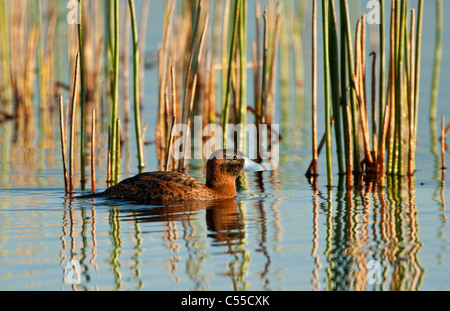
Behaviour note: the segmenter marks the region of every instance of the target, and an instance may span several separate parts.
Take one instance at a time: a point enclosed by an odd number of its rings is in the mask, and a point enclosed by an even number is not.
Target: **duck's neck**
[[[236,179],[225,172],[219,167],[215,167],[215,163],[208,163],[207,166],[206,182],[206,186],[216,192],[225,197],[234,197],[237,195],[236,190],[235,181]]]

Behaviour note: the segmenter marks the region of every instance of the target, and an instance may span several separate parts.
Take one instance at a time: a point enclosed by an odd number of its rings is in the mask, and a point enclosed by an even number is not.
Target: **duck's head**
[[[216,191],[236,194],[235,189],[235,180],[241,175],[243,171],[264,171],[263,167],[259,164],[248,159],[242,152],[232,149],[227,149],[223,150],[219,150],[213,153],[208,160],[206,166],[206,186]]]

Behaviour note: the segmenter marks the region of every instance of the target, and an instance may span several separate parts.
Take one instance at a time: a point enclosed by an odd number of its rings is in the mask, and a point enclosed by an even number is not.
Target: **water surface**
[[[430,4],[425,10],[424,40],[424,49],[417,173],[414,179],[389,180],[390,188],[380,189],[369,184],[349,190],[334,174],[334,187],[326,188],[325,167],[321,157],[319,184],[314,188],[304,177],[311,156],[309,99],[306,93],[304,107],[290,103],[277,110],[283,138],[280,148],[280,165],[276,171],[248,174],[241,179],[242,186],[236,200],[216,203],[196,203],[155,206],[136,205],[130,202],[100,199],[90,200],[73,200],[65,196],[59,145],[40,130],[21,130],[18,136],[12,122],[0,123],[0,290],[313,290],[450,290],[449,212],[446,204],[449,188],[440,168],[438,136],[434,129],[439,127],[428,119],[434,38],[433,8]],[[156,69],[147,69],[146,74],[145,101],[142,118],[149,123],[148,140],[154,139],[155,110],[157,99]],[[150,54],[156,54],[156,45],[160,41],[162,4],[152,2],[149,20],[159,27],[149,27],[147,48]],[[137,174],[135,147],[132,139],[124,145],[121,178]],[[104,130],[99,136],[97,167],[97,190],[105,189],[105,148],[107,140]],[[146,148],[146,171],[158,170],[154,146],[149,144]],[[204,161],[191,161],[187,173],[204,181]],[[450,117],[450,111],[445,102],[450,96],[448,88],[441,88],[438,112]],[[449,54],[443,54],[441,85],[449,84]],[[70,75],[62,64],[58,72],[68,84]],[[57,118],[52,136],[58,141]],[[37,112],[32,124],[39,125],[41,120]],[[309,83],[307,79],[304,86],[309,90]],[[304,75],[311,76],[307,67]],[[305,47],[310,40],[306,35]],[[75,192],[82,193],[78,185]]]

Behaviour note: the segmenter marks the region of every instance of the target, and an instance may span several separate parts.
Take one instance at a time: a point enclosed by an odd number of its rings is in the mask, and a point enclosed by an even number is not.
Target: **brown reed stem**
[[[79,55],[77,52],[75,66],[75,70],[73,82],[72,107],[71,116],[71,124],[70,143],[70,147],[69,145],[70,150],[69,167],[69,193],[73,195],[74,189],[74,165],[75,131],[75,120],[76,108],[78,89],[78,77],[80,68],[79,67]]]
[[[313,0],[313,6],[312,29],[312,137],[313,159],[313,165],[312,169],[314,177],[318,175],[318,160],[317,137],[317,0]]]
[[[385,171],[386,147],[386,143],[390,122],[390,105],[389,107],[390,100],[386,101],[386,106],[384,110],[385,111],[382,125],[380,125],[382,129],[380,144],[379,149],[380,147],[379,156],[379,181],[381,186],[383,186],[385,181]]]
[[[69,185],[68,176],[66,154],[66,140],[65,125],[64,118],[63,97],[61,94],[59,97],[59,103],[60,123],[61,145],[62,157],[63,165],[64,179],[65,193],[68,194],[69,192]]]
[[[318,146],[317,151],[318,156],[320,155],[326,142],[326,133],[324,133]],[[312,176],[311,172],[313,171],[314,162],[313,160],[311,161],[306,174],[304,174],[308,177],[310,177]],[[331,128],[333,126],[335,121],[334,117],[332,117],[330,121]],[[316,164],[317,166],[317,161]],[[318,176],[317,174],[316,176]]]
[[[111,127],[109,124],[108,129],[108,142],[107,161],[107,178],[106,180],[107,186],[108,189],[112,183],[111,176]]]
[[[415,150],[415,131],[417,131],[417,128],[415,128],[415,117],[416,113],[415,108],[415,74],[416,76],[415,67],[415,11],[413,8],[411,11],[410,38],[410,85],[409,108],[409,152],[408,159],[409,157],[408,166],[408,175],[411,176],[414,174],[415,168],[414,160]]]
[[[197,85],[198,72],[198,68],[201,61],[204,43],[207,31],[208,24],[209,18],[209,14],[206,14],[206,16],[200,37],[197,58],[197,62],[195,67],[193,71],[193,81],[191,87],[189,88],[189,82],[190,80],[188,75],[186,76],[185,95],[185,100],[182,107],[183,111],[182,120],[183,124],[187,124],[188,128],[190,127],[190,122],[191,116],[193,109],[193,105],[195,97]],[[185,146],[182,159],[180,159],[179,165],[179,169],[185,170],[185,164],[186,144],[187,142],[185,140],[184,146]],[[191,49],[191,56],[190,63],[189,67],[192,67],[192,60],[195,50],[195,42],[194,40]],[[201,0],[199,4],[197,19],[197,23],[196,27],[198,26],[198,22],[201,17]],[[187,94],[189,94],[189,90],[191,95],[190,99],[189,106],[187,106]],[[192,71],[188,68],[188,74]],[[197,28],[194,32],[197,33]],[[185,135],[186,140],[188,135]],[[195,40],[196,35],[194,35]]]
[[[373,56],[372,69],[372,83],[371,92],[372,114],[372,145],[374,156],[374,162],[377,162],[378,154],[378,146],[377,129],[376,106],[377,106],[376,99],[376,83],[377,79],[376,75],[377,65],[377,54],[376,52],[372,52],[369,56]]]
[[[352,123],[348,122],[347,130],[348,140],[348,152],[347,173],[347,186],[352,188],[354,183],[353,178],[353,143],[352,138],[353,140],[352,131]],[[347,115],[350,116],[351,114],[349,105],[346,105],[345,107]]]
[[[119,182],[120,174],[120,159],[121,149],[120,151],[121,145],[121,124],[120,119],[116,119],[116,134],[115,132],[116,138],[116,145],[115,150],[116,154],[115,157],[117,161],[116,166],[115,164],[114,179],[114,183],[118,183]]]
[[[172,115],[175,119],[176,117],[177,97],[176,90],[176,84],[175,73],[175,69],[172,65],[171,70],[171,79],[172,97]]]
[[[186,111],[190,92],[188,91],[193,91],[191,87],[190,89],[190,85],[189,81],[192,80],[189,78],[193,75],[192,72],[192,68],[194,60],[195,52],[195,43],[197,40],[199,30],[199,26],[202,9],[202,0],[199,0],[197,11],[197,17],[194,29],[194,33],[191,44],[191,48],[189,60],[187,67],[185,79],[185,89],[183,105],[182,116],[182,122],[184,122],[186,118]],[[194,74],[195,76],[195,72],[194,70]]]
[[[96,111],[95,106],[92,110],[92,114],[91,135],[91,188],[93,193],[96,193],[96,188],[95,184],[96,184],[95,163],[95,147],[96,141],[95,137],[96,133]]]
[[[353,79],[355,90],[359,104],[359,118],[364,144],[364,152],[367,163],[373,163],[372,155],[370,149],[370,142],[368,130],[368,125],[366,107],[364,89],[364,75],[363,68],[365,61],[365,57],[362,53],[361,47],[365,45],[363,41],[365,37],[362,35],[362,31],[365,27],[361,27],[362,20],[358,20],[356,34],[356,52],[355,56],[356,68],[356,72]]]
[[[172,148],[173,142],[174,129],[176,121],[176,117],[174,116],[172,119],[171,131],[170,132],[169,138],[167,144],[166,154],[165,159],[165,171],[169,171],[169,167],[170,161],[169,161]]]
[[[445,135],[446,137],[445,130],[445,117],[446,116],[442,115],[441,122],[441,152],[442,170],[446,170],[445,155]]]
[[[267,7],[266,9],[265,7],[263,16],[264,20],[264,39],[263,62],[262,76],[261,97],[261,110],[259,114],[261,121],[262,124],[266,123],[266,116],[267,94],[267,84],[266,73],[267,69],[268,47],[268,24]]]
[[[195,73],[192,88],[191,97],[189,107],[189,111],[187,116],[186,123],[187,128],[190,128],[191,120],[191,115],[193,110],[193,106],[195,97],[195,91],[197,87],[197,83],[198,75],[196,74]],[[188,143],[187,142],[187,135],[185,135],[184,147],[182,159],[181,157],[180,162],[181,165],[179,165],[178,170],[185,170],[185,166],[186,158],[185,156]]]
[[[367,107],[367,100],[366,79],[366,28],[366,14],[363,14],[361,18],[361,70],[362,74],[361,79],[362,88],[361,89],[364,95],[363,101],[364,99],[365,110]]]
[[[173,140],[173,135],[174,127],[176,123],[177,113],[176,109],[177,105],[176,84],[175,72],[175,68],[171,65],[171,75],[172,107],[172,122],[171,129],[169,133],[168,145],[166,147],[166,155],[165,160],[166,160],[165,164],[166,164],[165,170],[168,171],[169,167],[169,161]],[[174,159],[173,164],[173,170],[176,170],[176,162]],[[167,115],[169,112],[169,108],[167,108]]]
[[[164,119],[164,115],[163,111],[164,111],[163,105],[164,95],[164,86],[163,67],[164,59],[163,54],[163,50],[161,47],[158,51],[158,68],[159,90],[159,95],[158,108],[157,119],[156,124],[157,122],[155,137],[155,142],[158,162],[161,158],[161,154],[162,148],[163,137],[162,137],[165,132],[163,131]]]

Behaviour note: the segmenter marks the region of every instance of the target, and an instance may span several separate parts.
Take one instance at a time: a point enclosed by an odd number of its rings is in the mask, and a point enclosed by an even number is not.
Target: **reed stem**
[[[380,0],[380,30],[379,28],[380,34],[380,47],[379,56],[380,62],[379,75],[380,73],[379,80],[379,98],[378,123],[380,130],[382,127],[384,117],[386,101],[386,93],[385,89],[386,85],[386,80],[385,73],[386,63],[385,48],[386,44],[385,27],[385,0]],[[379,139],[381,140],[381,135],[379,135]]]
[[[1,33],[0,31],[1,39],[1,51],[2,57],[1,61],[4,69],[3,76],[4,80],[0,80],[0,82],[4,82],[6,88],[6,86],[11,83],[10,70],[10,55],[9,40],[7,24],[6,5],[6,0],[0,0],[0,25]]]
[[[136,140],[138,156],[138,167],[140,174],[145,166],[143,147],[143,143],[141,127],[140,106],[140,94],[139,83],[140,85],[139,76],[140,78],[139,71],[140,58],[139,47],[139,39],[137,30],[137,26],[135,10],[134,0],[128,0],[131,17],[132,30],[133,42],[133,72],[134,94],[134,108],[135,128]]]
[[[172,119],[172,123],[169,138],[167,143],[167,147],[165,159],[165,171],[169,171],[170,160],[170,156],[172,148],[173,142],[174,129],[176,121],[176,117],[174,116]]]
[[[358,120],[356,102],[356,95],[354,89],[350,88],[350,108],[351,115],[348,119],[352,122],[353,148],[353,163],[354,161],[353,169],[355,174],[358,175],[361,173],[361,166],[359,150],[358,125]],[[348,5],[348,0],[341,0],[341,4],[342,16],[344,17],[343,24],[346,41],[347,52],[348,68],[349,80],[352,77],[355,71],[353,52],[352,34],[350,24],[350,19]]]
[[[241,7],[239,15],[239,63],[240,76],[239,80],[240,84],[239,91],[239,104],[238,123],[241,124],[241,129],[238,149],[245,154],[247,150],[246,135],[246,131],[245,129],[247,121],[247,78],[247,60],[246,53],[247,55],[246,40],[246,0],[237,0],[241,2]]]
[[[415,79],[414,88],[415,86],[414,105],[415,105],[414,110],[415,114],[414,119],[415,124],[414,125],[415,130],[414,137],[414,147],[417,143],[417,137],[418,115],[418,108],[420,92],[420,83],[421,61],[421,57],[422,35],[423,13],[423,0],[419,0],[419,6],[417,15],[417,29],[416,40],[415,63]]]
[[[433,77],[432,82],[430,110],[430,120],[434,121],[437,117],[437,106],[439,90],[440,69],[442,56],[442,49],[443,27],[443,0],[436,0],[436,40],[434,62]]]
[[[59,97],[59,103],[60,123],[60,127],[61,145],[62,157],[63,165],[64,179],[65,193],[68,194],[69,192],[69,184],[67,167],[66,150],[66,136],[65,129],[64,112],[64,108],[63,97],[61,94]]]
[[[121,149],[120,151],[121,145],[121,137],[120,139],[121,132],[121,128],[120,119],[117,119],[116,122],[116,134],[115,132],[116,140],[116,150],[115,148],[116,154],[116,158],[117,162],[115,166],[114,179],[116,183],[119,181],[120,173],[120,155]]]
[[[230,49],[228,62],[227,83],[225,93],[225,101],[223,105],[222,118],[223,140],[223,148],[226,149],[227,147],[227,126],[229,114],[230,99],[231,85],[233,65],[233,61],[235,57],[236,47],[236,39],[238,31],[240,12],[242,2],[239,0],[235,2],[234,20],[233,31],[232,33]]]
[[[111,119],[111,166],[110,164],[112,181],[111,182],[114,186],[118,181],[117,177],[118,167],[120,164],[120,160],[117,156],[118,152],[116,147],[119,145],[117,133],[118,108],[119,94],[119,0],[114,0],[113,10],[114,28],[113,56],[113,90],[112,94],[113,98],[112,114]]]
[[[318,177],[318,160],[317,137],[317,0],[313,0],[312,33],[312,137],[313,167],[313,175]]]
[[[269,76],[267,84],[268,88],[266,100],[266,117],[265,122],[268,124],[273,124],[274,119],[275,107],[275,84],[277,69],[277,53],[279,45],[279,40],[281,29],[281,24],[282,22],[281,17],[281,13],[277,12],[275,24],[274,35],[272,41],[271,53],[271,57],[269,65],[269,73],[268,71]]]
[[[75,120],[76,108],[78,89],[78,77],[80,68],[79,67],[79,54],[77,53],[75,65],[75,71],[73,81],[73,87],[71,117],[71,124],[70,141],[69,170],[69,193],[72,195],[74,192],[74,165],[75,131]]]
[[[410,66],[410,72],[409,95],[409,99],[408,103],[409,109],[409,144],[408,167],[408,175],[411,176],[414,174],[415,167],[414,163],[415,145],[414,134],[415,136],[414,119],[416,112],[414,111],[415,105],[414,95],[415,89],[414,82],[415,84],[415,64],[414,60],[415,52],[414,54],[415,42],[415,10],[411,10],[410,36],[410,56],[409,60]]]
[[[79,13],[78,36],[79,46],[80,68],[80,100],[81,112],[80,119],[81,123],[80,138],[80,159],[81,181],[81,190],[85,190],[86,177],[85,168],[85,116],[86,104],[85,65],[84,55],[83,38],[83,30],[82,26],[83,20],[82,18],[83,14],[83,0],[79,0]]]
[[[403,122],[404,100],[404,61],[405,53],[406,45],[405,47],[406,25],[406,0],[401,0],[400,17],[400,36],[398,39],[399,44],[398,59],[397,68],[396,91],[396,98],[397,114],[396,119],[397,135],[398,139],[396,141],[397,145],[397,149],[396,153],[398,154],[397,175],[402,176],[404,171],[403,168],[404,159],[403,158],[403,143],[404,131]]]
[[[264,22],[264,33],[263,46],[264,44],[263,53],[263,66],[261,76],[262,80],[261,85],[261,102],[259,115],[260,119],[260,123],[263,124],[266,122],[266,117],[267,95],[267,78],[266,74],[268,66],[268,26],[269,28],[268,21],[267,10],[265,7],[263,16]]]
[[[329,0],[329,12],[328,16],[329,24],[329,51],[330,73],[331,88],[333,116],[335,121],[335,126],[334,124],[336,149],[338,168],[339,174],[345,174],[345,165],[344,163],[345,157],[343,153],[342,138],[342,134],[340,100],[339,77],[340,73],[339,68],[339,55],[338,34],[336,14],[334,0]]]
[[[441,165],[442,170],[446,170],[445,153],[445,135],[446,137],[445,128],[445,117],[446,116],[442,115],[441,120],[441,159],[442,167]]]
[[[325,121],[326,143],[326,155],[327,175],[327,179],[328,187],[332,187],[333,182],[332,173],[332,166],[331,131],[331,106],[330,89],[329,91],[330,84],[329,80],[330,74],[329,51],[329,9],[328,0],[322,0],[322,11],[323,33],[323,47],[324,69],[324,87],[325,109]]]
[[[94,107],[92,110],[92,114],[91,135],[91,188],[93,193],[96,193],[96,184],[95,163],[95,158],[96,130],[96,110]]]

